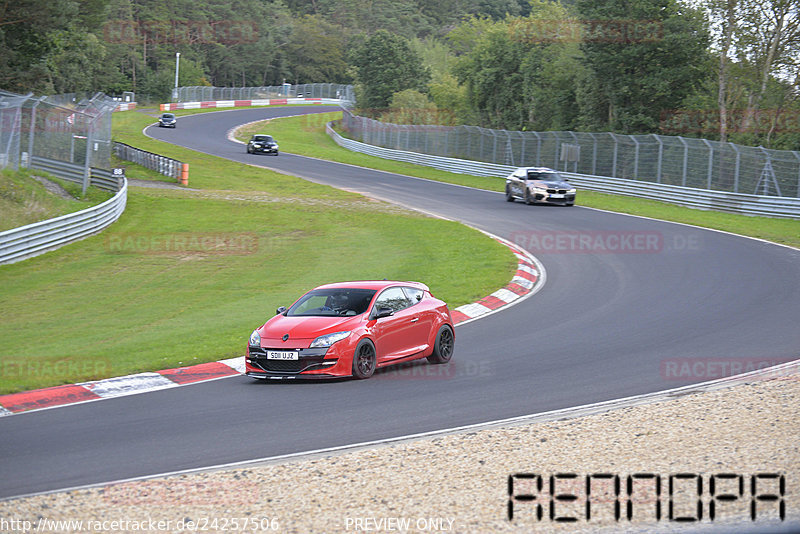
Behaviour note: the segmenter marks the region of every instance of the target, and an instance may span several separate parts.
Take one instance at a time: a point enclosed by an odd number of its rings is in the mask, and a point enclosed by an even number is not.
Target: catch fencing
[[[475,126],[402,125],[387,123],[356,115],[345,109],[342,127],[349,137],[371,145],[409,152],[517,167],[524,166],[544,166],[576,174],[624,179],[632,181],[743,194],[796,198],[800,197],[800,152],[775,150],[679,136],[641,135],[624,135],[609,133],[560,132],[525,132],[487,129]]]
[[[313,98],[341,100],[346,103],[354,103],[355,99],[352,85],[325,83],[314,83],[312,84],[286,84],[274,86],[248,87],[222,87],[200,86],[179,87],[173,90],[172,101],[177,102],[225,101],[230,100],[263,100],[289,98]]]
[[[101,93],[90,95],[70,94],[36,97],[31,94],[21,95],[0,91],[0,168],[37,168],[38,163],[44,160],[64,163],[69,177],[74,178],[73,170],[76,166],[82,169],[82,183],[84,191],[90,184],[94,169],[110,170],[111,138],[111,121],[112,113],[119,103]],[[47,170],[51,173],[52,163]]]
[[[111,141],[111,115],[119,103],[100,93],[84,97],[75,94],[35,97],[31,94],[21,95],[0,91],[0,168],[28,168],[42,170],[65,180],[82,184],[84,193],[89,185],[116,192],[112,198],[100,204],[75,213],[5,231],[0,233],[0,264],[11,263],[35,256],[101,231],[120,217],[125,208],[127,200],[127,179],[113,173],[110,167]]]
[[[579,188],[596,191],[669,202],[690,207],[744,214],[786,218],[800,218],[800,199],[796,198],[746,194],[716,191],[672,185],[566,172],[561,171],[563,175]],[[516,169],[516,166],[439,156],[381,147],[346,138],[340,135],[328,124],[327,131],[337,144],[350,150],[378,157],[427,166],[450,172],[490,177],[505,177]]]

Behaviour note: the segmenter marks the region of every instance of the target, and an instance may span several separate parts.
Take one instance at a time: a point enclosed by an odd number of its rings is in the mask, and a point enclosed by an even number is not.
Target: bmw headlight
[[[260,336],[257,330],[254,330],[250,336],[249,341],[249,346],[254,347],[260,348],[261,344]]]
[[[568,194],[576,194],[576,188],[572,188],[567,191]]]
[[[329,347],[333,344],[339,341],[346,339],[350,335],[351,331],[343,331],[321,336],[317,338],[311,343],[309,348],[322,348]]]
[[[274,144],[273,147],[273,148],[277,149],[279,148],[278,144]]]

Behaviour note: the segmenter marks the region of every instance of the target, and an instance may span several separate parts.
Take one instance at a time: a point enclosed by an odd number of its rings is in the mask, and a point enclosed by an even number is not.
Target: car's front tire
[[[526,188],[525,192],[524,197],[525,204],[529,205],[533,205],[534,203],[532,198],[531,198],[529,190]]]
[[[354,352],[352,368],[352,374],[354,378],[361,379],[366,379],[372,376],[376,368],[376,353],[375,348],[371,341],[364,339],[359,342]]]
[[[428,358],[428,361],[435,364],[443,364],[449,362],[452,357],[454,350],[454,335],[453,331],[449,325],[443,325],[437,333],[436,339],[433,352]]]
[[[510,185],[506,185],[505,193],[505,197],[507,202],[514,202],[514,197],[509,186]]]

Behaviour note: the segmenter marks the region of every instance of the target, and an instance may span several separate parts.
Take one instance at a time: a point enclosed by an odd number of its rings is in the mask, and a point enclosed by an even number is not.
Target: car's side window
[[[375,308],[382,307],[387,307],[391,309],[395,312],[402,310],[408,307],[412,304],[410,300],[406,296],[402,288],[398,287],[392,287],[381,293],[375,303]]]
[[[410,287],[403,287],[404,291],[407,296],[411,302],[411,305],[415,305],[422,300],[424,293],[421,289]]]

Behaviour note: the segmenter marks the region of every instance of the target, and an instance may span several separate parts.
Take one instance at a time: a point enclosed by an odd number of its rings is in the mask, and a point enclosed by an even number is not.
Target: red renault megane
[[[454,329],[447,304],[434,297],[426,285],[416,282],[378,281],[360,281],[322,285],[308,292],[288,308],[278,307],[276,315],[251,334],[246,359],[246,375],[259,379],[324,378],[351,376],[361,379],[370,377],[377,368],[426,357],[432,363],[446,363],[451,359],[454,348]]]

